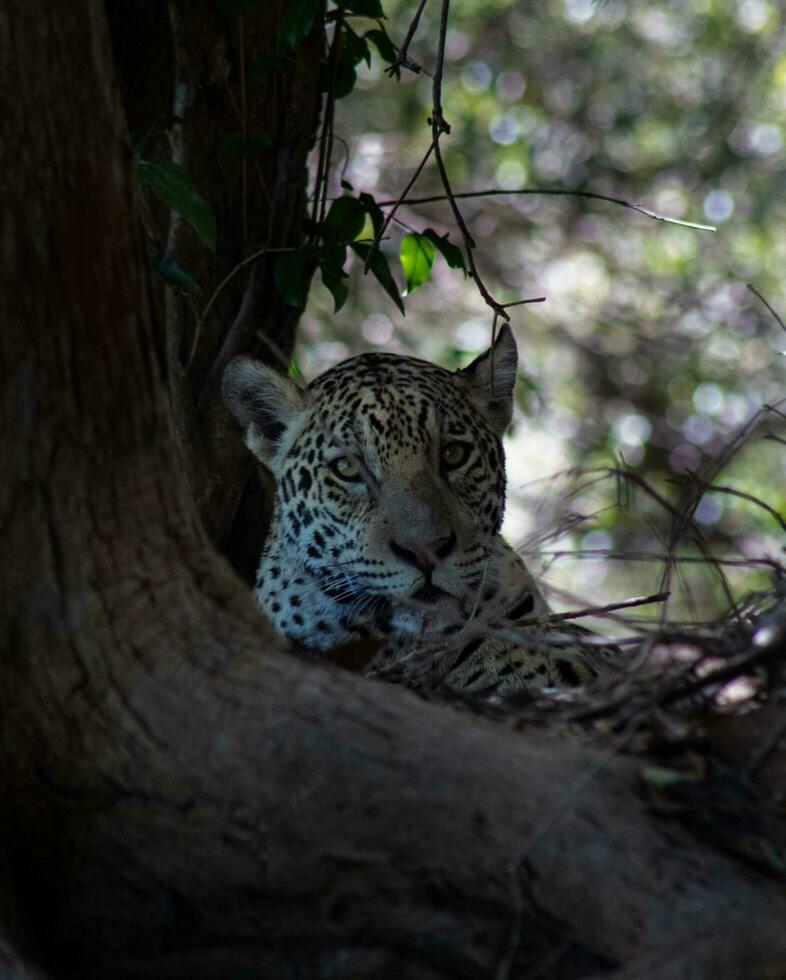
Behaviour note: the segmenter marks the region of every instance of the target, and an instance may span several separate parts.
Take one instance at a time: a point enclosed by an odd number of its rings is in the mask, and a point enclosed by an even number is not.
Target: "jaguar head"
[[[504,512],[505,471],[501,437],[510,421],[517,360],[516,342],[508,326],[502,327],[492,347],[463,369],[452,373],[428,362],[391,354],[364,354],[338,364],[304,388],[254,359],[240,357],[228,364],[223,381],[224,400],[241,426],[247,446],[277,479],[275,511],[267,553],[288,560],[320,584],[323,591],[361,610],[364,599],[384,595],[393,603],[415,599],[426,603],[463,595],[483,582]]]

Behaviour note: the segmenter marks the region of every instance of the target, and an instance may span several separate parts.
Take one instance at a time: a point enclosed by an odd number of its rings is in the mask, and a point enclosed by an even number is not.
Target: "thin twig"
[[[569,557],[583,559],[593,559],[600,558],[639,562],[662,562],[669,556],[658,552],[615,552],[609,549],[588,549],[541,551],[534,549],[518,550],[520,554],[529,555],[538,555],[555,558]],[[771,558],[725,559],[703,556],[673,555],[673,561],[678,564],[706,564],[721,565],[727,567],[767,567],[777,570],[783,568],[778,562]]]
[[[419,4],[410,24],[402,46],[399,48],[395,62],[386,69],[386,73],[392,77],[394,75],[398,76],[398,72],[401,67],[404,67],[416,74],[420,73],[422,69],[418,64],[410,60],[408,56],[408,50],[416,32],[424,8],[428,0],[420,0]]]
[[[435,140],[443,133],[450,134],[450,127],[444,118],[442,103],[442,83],[444,64],[444,58],[450,0],[442,0],[438,40],[436,66],[432,77],[432,106],[431,125]],[[446,194],[451,193],[446,186]]]
[[[389,225],[394,218],[399,207],[404,201],[409,191],[418,178],[428,160],[435,148],[435,142],[432,142],[397,201],[392,202],[393,208],[387,215],[367,254],[364,266],[364,274],[367,274],[373,254],[377,250],[382,239]]]
[[[502,309],[507,309],[518,306],[523,305],[546,302],[546,296],[541,296],[515,301],[510,303],[502,304]]]
[[[334,133],[333,137],[334,141],[340,143],[344,151],[344,158],[342,164],[339,181],[343,184],[346,178],[346,174],[350,163],[350,149],[346,140],[342,137]]]
[[[329,161],[329,156],[332,149],[332,141],[330,134],[333,123],[333,117],[335,82],[338,64],[338,48],[341,36],[341,22],[337,21],[334,28],[334,33],[328,53],[327,64],[331,80],[327,95],[321,135],[313,204],[311,219],[315,229],[320,219],[320,208],[324,214],[328,181]]]
[[[682,507],[673,505],[660,494],[639,474],[628,468],[618,470],[622,477],[638,486],[668,512],[672,519],[664,568],[660,584],[660,591],[670,591],[672,568],[672,557],[679,542],[688,530],[703,557],[714,567],[729,606],[735,608],[735,601],[727,579],[721,565],[712,561],[712,556],[701,532],[692,518],[701,496],[688,497],[686,504]],[[667,606],[663,605],[663,620],[665,620]]]
[[[782,531],[786,532],[786,519],[773,507],[754,495],[731,487],[720,485],[712,484],[701,481],[700,477],[695,476],[696,482],[702,482],[703,492],[714,492],[721,493],[743,499],[760,507],[770,514],[779,525]]]
[[[442,134],[450,134],[450,127],[444,117],[442,102],[442,83],[447,26],[450,0],[442,0],[442,5],[436,67],[433,75],[431,125],[435,159],[442,184],[453,213],[455,221],[464,242],[470,274],[486,304],[493,310],[494,314],[509,322],[510,318],[504,307],[491,295],[480,275],[476,265],[473,252],[476,244],[469,230],[453,193],[442,155],[439,141]]]
[[[777,415],[786,422],[786,415],[783,411],[779,410],[778,406],[783,404],[783,399],[773,404],[765,403],[762,408]]]
[[[261,284],[261,259],[257,259],[251,266],[250,271],[237,312],[227,332],[205,381],[201,386],[197,401],[198,408],[201,410],[207,399],[216,391],[225,366],[234,355],[239,352],[241,341],[246,335],[259,299]]]
[[[216,287],[198,319],[195,330],[189,357],[189,363],[193,360],[199,343],[202,327],[206,319],[219,295],[235,275],[247,265],[263,255],[270,253],[293,252],[297,248],[293,246],[287,247],[266,247],[252,253],[236,264]]]
[[[365,260],[364,274],[368,272],[371,260],[387,227],[414,184],[433,152],[446,198],[450,203],[456,224],[463,239],[467,255],[468,273],[473,279],[483,299],[496,315],[509,322],[510,318],[505,307],[519,304],[501,304],[491,295],[480,275],[472,252],[476,245],[458,206],[450,184],[439,143],[441,136],[450,133],[450,126],[445,119],[442,104],[442,84],[450,0],[442,0],[435,70],[432,77],[432,110],[428,121],[432,130],[432,141],[425,155],[403,191],[395,201],[385,202],[385,206],[392,206],[393,210],[386,218]],[[419,72],[420,67],[409,61],[407,52],[427,0],[420,0],[419,4],[395,63],[388,69],[389,75],[397,74],[400,67],[404,66]],[[520,301],[520,303],[541,302],[546,298],[539,298]]]
[[[660,618],[650,616],[646,617],[624,616],[616,614],[612,611],[603,611],[592,608],[588,600],[545,580],[542,574],[539,578],[539,583],[545,595],[549,597],[555,596],[562,600],[586,609],[588,615],[608,620],[613,624],[623,626],[645,635],[649,635],[651,627],[659,624]],[[700,625],[693,618],[682,624],[688,627],[696,627]],[[670,621],[673,625],[675,621]]]
[[[335,102],[335,87],[338,69],[342,33],[340,29],[341,22],[337,21],[336,28],[335,59],[330,91],[328,95],[326,107],[326,119],[327,149],[323,174],[322,187],[322,197],[320,206],[319,219],[320,224],[324,222],[327,210],[327,206],[330,171],[333,153],[334,136]],[[319,196],[319,188],[316,192]]]
[[[751,284],[747,284],[747,289],[753,293],[764,305],[784,331],[786,332],[786,324],[776,311],[760,292]]]
[[[637,212],[655,220],[705,231],[715,232],[717,227],[664,216],[643,206],[610,196],[594,192],[573,190],[524,188],[516,190],[506,190],[493,188],[479,191],[453,193],[453,199],[466,199],[495,196],[512,195],[568,196],[603,201],[615,204]],[[445,194],[412,199],[407,202],[410,206],[441,202],[451,199]],[[380,201],[379,207],[390,206],[394,201]]]
[[[439,141],[442,134],[450,134],[450,125],[445,121],[442,103],[442,82],[444,66],[445,47],[450,0],[442,0],[439,34],[435,68],[432,78],[432,109],[429,120],[432,130],[432,141],[426,153],[397,200],[386,202],[386,206],[392,206],[393,210],[387,216],[366,258],[363,273],[368,273],[371,260],[385,231],[422,171],[432,153],[435,157],[441,181],[466,248],[470,276],[474,279],[483,299],[495,313],[506,321],[510,319],[504,305],[497,302],[487,289],[478,271],[472,251],[475,244],[453,194],[440,149]],[[407,51],[426,1],[421,0],[399,55],[400,64],[407,66]],[[542,302],[542,298],[521,302]]]
[[[539,625],[545,622],[551,623],[599,615],[621,609],[630,608],[650,604],[665,602],[670,597],[670,592],[661,592],[647,596],[634,598],[623,602],[594,607],[587,607],[583,609],[561,613],[552,614],[544,618],[533,617],[517,621],[515,626]]]
[[[437,136],[434,144],[435,156],[441,180],[451,206],[455,220],[464,241],[469,268],[469,272],[486,304],[497,314],[509,323],[510,317],[503,305],[498,302],[487,289],[478,271],[474,258],[473,250],[477,246],[471,235],[452,192],[449,180],[440,149]],[[432,131],[436,131],[435,125]]]
[[[672,525],[669,543],[670,555],[688,528],[703,555],[710,556],[703,536],[693,521],[695,511],[704,492],[700,484],[712,484],[713,480],[738,452],[747,444],[756,428],[768,411],[776,410],[782,401],[773,406],[763,406],[741,427],[714,458],[705,472],[699,477],[693,477],[698,489],[686,491],[683,505],[675,508],[676,512]],[[736,606],[732,591],[721,566],[715,565],[721,586],[731,609],[736,612]],[[661,584],[664,589],[668,587],[669,565],[667,564]]]

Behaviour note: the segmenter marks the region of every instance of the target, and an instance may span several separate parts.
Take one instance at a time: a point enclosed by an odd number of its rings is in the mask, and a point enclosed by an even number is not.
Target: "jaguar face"
[[[428,603],[446,595],[457,597],[477,588],[503,516],[505,485],[504,460],[500,437],[509,422],[516,367],[516,347],[510,330],[504,327],[493,347],[463,371],[452,373],[430,363],[390,354],[363,354],[328,370],[304,390],[257,362],[238,358],[228,367],[223,387],[228,405],[244,427],[247,446],[273,471],[277,484],[273,530],[278,554],[290,555],[326,595],[359,609],[381,595],[393,602],[410,599]]]
[[[504,465],[499,438],[465,396],[458,378],[433,366],[383,355],[364,355],[326,373],[309,388],[307,415],[280,462],[276,514],[280,532],[302,555],[306,569],[333,589],[354,589],[368,594],[384,593],[393,599],[414,596],[424,600],[444,592],[455,595],[478,579],[490,541],[500,528],[504,503]]]

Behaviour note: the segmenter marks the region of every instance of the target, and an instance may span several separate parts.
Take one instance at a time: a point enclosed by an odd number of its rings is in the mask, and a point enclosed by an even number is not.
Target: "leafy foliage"
[[[712,460],[762,401],[777,401],[783,388],[780,327],[744,287],[750,280],[783,312],[786,302],[781,272],[786,249],[782,181],[786,63],[778,37],[783,14],[771,0],[686,4],[676,2],[548,0],[535,11],[518,2],[452,0],[442,96],[451,131],[440,147],[455,191],[493,190],[501,196],[459,201],[477,246],[474,256],[496,295],[510,305],[542,292],[549,302],[514,312],[527,372],[518,391],[527,422],[519,424],[511,465],[522,483],[545,470],[624,458],[629,472],[649,474],[664,495]],[[247,52],[247,78],[263,88],[294,66],[304,43],[326,29],[319,76],[326,96],[305,242],[289,251],[271,236],[262,207],[249,208],[247,250],[272,248],[276,289],[326,341],[327,360],[373,343],[392,344],[458,366],[487,344],[490,323],[479,317],[477,291],[435,168],[429,163],[391,225],[384,224],[396,192],[409,182],[426,146],[440,5],[429,4],[407,55],[423,72],[401,68],[399,84],[386,77],[385,67],[397,64],[395,40],[403,40],[413,5],[397,0],[374,0],[294,0],[284,6],[274,49]],[[572,499],[571,507],[594,515],[562,543],[640,549],[657,519],[646,502],[629,516],[616,510],[612,482]],[[139,160],[140,182],[191,225],[207,247],[215,248],[215,216],[183,170],[164,160]],[[740,498],[708,493],[695,513],[705,535],[724,549],[738,536]],[[765,485],[774,509],[785,507],[781,461],[763,453],[751,464],[743,451],[734,487],[754,495]],[[717,236],[650,221],[629,211],[562,195],[584,189],[645,205],[675,218],[719,225]],[[239,126],[213,149],[229,172],[234,159],[249,161],[248,174],[274,149],[266,132],[241,133]],[[200,287],[172,258],[155,265],[172,288],[193,293]],[[512,489],[513,533],[532,527],[532,501]],[[261,0],[213,0],[228,17],[253,9]],[[768,517],[760,507],[745,516],[758,535],[768,533]],[[301,356],[309,374],[326,365],[306,347]],[[594,590],[609,563],[586,574]],[[404,293],[418,315],[403,323]],[[618,583],[639,573],[625,564]],[[581,563],[568,570],[581,583]]]
[[[323,283],[333,296],[334,304],[334,313],[338,312],[347,300],[349,293],[349,289],[346,282],[348,275],[344,270],[347,252],[346,245],[340,244],[321,249],[319,262]]]
[[[781,45],[784,12],[769,0],[699,4],[547,0],[535,12],[519,2],[452,0],[442,98],[452,134],[441,145],[455,191],[493,190],[506,196],[459,201],[478,246],[476,256],[496,295],[508,302],[545,294],[546,303],[512,311],[527,376],[518,389],[526,420],[519,422],[509,455],[513,472],[508,531],[515,538],[533,529],[534,492],[517,490],[517,484],[578,464],[603,466],[621,457],[668,499],[717,455],[764,401],[776,402],[783,394],[782,330],[745,287],[752,281],[783,315],[786,307],[781,269],[786,250],[781,182],[786,131],[782,123],[786,68]],[[306,314],[331,345],[302,352],[308,374],[373,343],[422,352],[447,364],[463,364],[488,341],[490,323],[479,315],[476,287],[434,262],[430,274],[405,301],[417,315],[382,327],[375,288],[349,266],[351,293],[339,317],[323,316],[323,295],[316,290]],[[357,65],[359,97],[338,104],[335,127],[351,141],[346,181],[382,202],[408,183],[427,145],[432,80],[404,69],[398,85],[385,76],[383,62]],[[657,553],[661,514],[645,493],[628,512],[616,507],[617,486],[609,479],[571,500],[570,510],[593,516],[562,537],[559,547]],[[765,539],[772,554],[779,549],[767,511],[720,493],[707,493],[697,511],[700,530],[720,555],[758,554]],[[554,566],[555,581],[609,594],[653,587],[650,565],[588,559],[561,558]],[[779,508],[785,506],[782,445],[772,440],[743,450],[724,481]],[[457,272],[462,255],[448,204],[438,201],[398,209],[406,227],[389,226],[383,248],[399,247],[407,235],[425,236]],[[555,194],[584,189],[609,194],[675,218],[718,225],[717,235],[654,222],[615,207]],[[408,56],[431,72],[439,27],[439,9],[429,4]],[[717,573],[693,575],[694,602],[718,609],[724,604]],[[392,38],[401,42],[413,10],[404,0],[386,0]],[[437,197],[443,193],[435,168],[428,165],[409,198]],[[754,583],[753,571],[731,568],[731,581]]]
[[[439,236],[437,232],[432,228],[426,228],[422,234],[441,254],[451,269],[460,269],[466,273],[466,266],[463,255],[460,248],[449,241],[449,234],[447,233],[443,236]]]
[[[402,314],[406,311],[399,290],[391,273],[387,258],[379,249],[372,250],[371,246],[357,242],[353,242],[351,247],[364,261],[369,263],[369,269],[384,290],[394,302]]]
[[[349,242],[358,237],[365,224],[366,208],[363,202],[353,197],[344,196],[334,200],[324,220],[319,226],[320,237],[326,242]]]
[[[412,233],[404,236],[400,243],[399,256],[404,274],[407,294],[411,294],[415,289],[430,278],[435,255],[435,248],[432,242],[424,235]]]
[[[376,46],[381,58],[388,64],[393,64],[396,58],[396,49],[387,33],[383,28],[369,30],[364,34],[365,38]]]

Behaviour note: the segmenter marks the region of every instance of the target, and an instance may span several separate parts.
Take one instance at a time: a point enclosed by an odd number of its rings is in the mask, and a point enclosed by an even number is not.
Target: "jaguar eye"
[[[443,465],[448,469],[453,469],[462,465],[467,459],[469,455],[469,448],[466,443],[454,442],[445,444],[442,448],[440,454]]]
[[[334,473],[343,480],[350,482],[361,479],[361,468],[359,462],[355,459],[348,456],[344,456],[331,461],[330,466]]]

